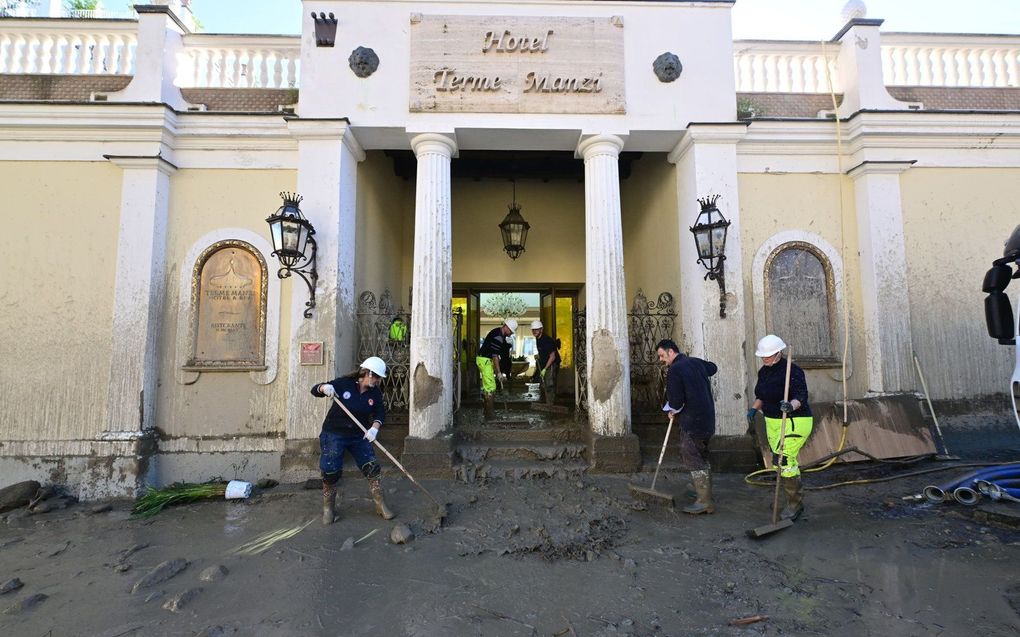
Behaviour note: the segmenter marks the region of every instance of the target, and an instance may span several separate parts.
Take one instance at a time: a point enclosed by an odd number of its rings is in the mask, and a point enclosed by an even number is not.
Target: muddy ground
[[[207,502],[172,508],[144,522],[129,518],[129,502],[114,502],[108,511],[92,502],[33,516],[21,510],[0,516],[0,586],[16,577],[24,586],[0,595],[0,635],[36,636],[247,635],[525,636],[778,635],[1017,635],[1020,631],[1020,532],[978,520],[960,506],[917,504],[900,500],[925,486],[964,473],[957,471],[807,493],[805,514],[795,527],[758,541],[745,538],[744,530],[770,521],[771,491],[746,485],[738,474],[716,477],[717,514],[697,518],[636,503],[627,493],[630,480],[647,485],[650,476],[588,476],[566,480],[493,480],[470,484],[425,480],[426,487],[451,507],[443,529],[427,532],[428,504],[407,480],[390,477],[383,482],[398,519],[388,523],[375,516],[364,483],[348,479],[339,522],[326,528],[318,522],[320,493],[284,484],[242,502]],[[943,425],[952,449],[969,459],[1020,460],[1020,435],[1009,419],[983,416],[947,419]],[[892,468],[853,466],[807,475],[808,486],[898,473]],[[270,531],[298,526],[313,521],[296,535],[256,555],[235,554],[234,549]],[[408,544],[391,544],[390,529],[402,521],[417,534]],[[685,501],[683,476],[670,474],[660,485]],[[746,626],[730,626],[732,619],[768,616]],[[164,562],[163,571],[164,581],[147,575]],[[945,464],[927,460],[910,471]]]

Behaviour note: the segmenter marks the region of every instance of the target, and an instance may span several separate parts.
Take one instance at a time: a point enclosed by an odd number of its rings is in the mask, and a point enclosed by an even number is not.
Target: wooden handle
[[[778,447],[778,460],[776,468],[776,483],[774,495],[773,510],[773,524],[778,523],[779,511],[778,507],[781,478],[782,459],[785,439],[787,413],[782,411],[780,437]],[[786,366],[785,377],[783,401],[788,403],[790,381],[792,365],[792,346],[787,346],[787,362]]]

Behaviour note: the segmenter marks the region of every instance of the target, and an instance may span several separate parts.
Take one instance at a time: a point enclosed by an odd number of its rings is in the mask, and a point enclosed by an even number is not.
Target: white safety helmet
[[[531,324],[531,329],[534,330],[539,329],[543,329],[543,323],[539,320],[534,320]]]
[[[514,319],[508,319],[503,323],[513,332],[517,331],[518,326],[518,322]]]
[[[769,334],[758,341],[755,356],[763,358],[767,358],[785,349],[787,345],[782,339],[775,335]]]
[[[376,374],[377,376],[385,378],[386,376],[386,364],[381,358],[374,356],[366,358],[360,366],[361,368],[366,369]]]

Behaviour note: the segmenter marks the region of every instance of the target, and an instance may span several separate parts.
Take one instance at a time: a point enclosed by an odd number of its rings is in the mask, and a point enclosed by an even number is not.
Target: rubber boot
[[[322,515],[322,524],[329,525],[335,521],[336,517],[336,502],[338,490],[338,483],[330,484],[323,480],[322,489],[323,494]]]
[[[375,504],[376,513],[385,520],[390,520],[396,516],[387,506],[384,500],[380,480],[378,479],[369,479],[370,491]]]
[[[684,513],[695,515],[714,513],[714,505],[712,501],[711,474],[709,470],[691,471],[691,479],[694,485],[697,496],[696,501],[682,509]]]
[[[785,520],[795,521],[802,513],[804,509],[803,504],[803,495],[801,487],[801,477],[799,476],[788,478],[782,478],[782,484],[786,497],[787,504],[780,513],[780,517]]]
[[[548,390],[545,391],[545,403],[548,405],[555,405],[555,393]]]
[[[495,402],[493,394],[484,394],[484,415],[486,420],[493,420],[495,417]]]

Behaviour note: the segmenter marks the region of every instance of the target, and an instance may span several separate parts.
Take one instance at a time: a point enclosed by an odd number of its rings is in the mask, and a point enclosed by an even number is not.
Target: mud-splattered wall
[[[297,173],[289,170],[179,170],[172,176],[167,246],[167,302],[164,312],[160,360],[160,389],[157,406],[157,422],[162,434],[174,438],[221,438],[235,436],[262,436],[284,431],[289,324],[289,313],[282,312],[279,342],[266,342],[266,352],[276,349],[281,362],[275,380],[266,386],[253,382],[248,372],[202,373],[195,383],[187,385],[176,382],[177,365],[176,346],[179,330],[186,330],[187,326],[178,324],[178,303],[190,303],[190,298],[179,298],[180,268],[192,268],[193,263],[182,263],[195,242],[209,233],[224,228],[240,228],[268,237],[268,227],[264,220],[282,203],[279,191],[294,191]],[[291,293],[307,294],[302,281],[295,276],[282,285],[280,299],[269,298],[267,302],[289,307]],[[275,277],[279,264],[275,257],[265,254],[269,277]],[[315,224],[314,213],[307,211]]]
[[[646,153],[640,160],[633,163],[631,176],[621,182],[621,197],[627,306],[628,311],[639,288],[653,301],[663,291],[673,295],[677,307],[683,307],[679,295],[679,268],[684,267],[702,268],[695,262],[681,264],[679,259],[677,194],[675,167],[667,161],[665,154]],[[693,246],[693,235],[689,238]]]
[[[1013,366],[1014,348],[999,345],[987,335],[983,306],[982,280],[993,259],[1001,257],[1003,243],[1020,221],[1020,169],[950,169],[912,168],[901,176],[913,343],[933,398],[956,399],[1006,391]],[[1013,283],[1007,290],[1015,307],[1020,285]]]
[[[860,328],[862,317],[857,250],[858,245],[853,184],[845,177],[843,187],[843,211],[840,206],[840,181],[837,175],[812,174],[739,174],[740,202],[744,256],[744,273],[747,327],[747,351],[750,389],[761,362],[753,356],[755,342],[770,331],[788,339],[783,326],[759,324],[763,313],[755,306],[765,301],[752,290],[756,254],[777,234],[798,231],[819,236],[842,257],[844,238],[846,242],[844,267],[847,280],[842,296],[848,304],[850,331],[850,354],[847,367],[849,397],[860,397],[866,389],[863,368],[866,352]],[[813,400],[824,401],[842,399],[841,370],[839,366],[805,370]],[[842,311],[836,311],[837,352],[842,359]]]
[[[106,162],[0,162],[0,187],[4,200],[4,275],[0,280],[0,330],[4,336],[0,343],[0,436],[5,440],[52,440],[91,439],[106,428],[106,406],[110,372],[112,309],[120,208],[121,170]]]

